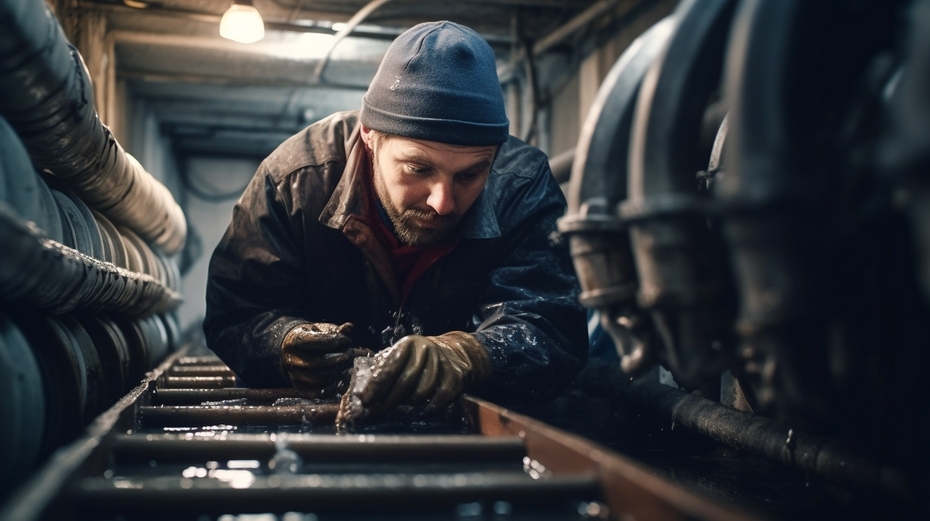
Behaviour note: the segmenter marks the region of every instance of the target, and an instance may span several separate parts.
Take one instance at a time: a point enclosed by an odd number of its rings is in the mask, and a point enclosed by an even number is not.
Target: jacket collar
[[[368,206],[369,190],[365,187],[369,182],[369,174],[371,162],[365,146],[360,136],[360,126],[357,124],[344,143],[346,161],[342,175],[333,192],[327,204],[321,213],[319,220],[322,224],[335,229],[342,230],[350,216],[363,216]]]
[[[360,125],[356,125],[344,144],[346,153],[346,161],[343,174],[327,204],[318,219],[321,223],[334,229],[343,230],[350,216],[363,217],[368,206],[371,160],[360,134]],[[499,237],[501,233],[496,214],[488,194],[488,188],[494,175],[494,168],[492,164],[492,171],[486,186],[462,221],[459,236],[465,239],[482,239]]]

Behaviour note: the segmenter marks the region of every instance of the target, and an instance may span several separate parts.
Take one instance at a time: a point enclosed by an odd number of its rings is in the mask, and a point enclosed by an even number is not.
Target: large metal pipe
[[[645,79],[637,103],[629,154],[628,199],[620,205],[621,218],[629,225],[639,283],[638,304],[649,311],[664,345],[665,362],[680,385],[693,388],[718,375],[728,360],[733,313],[732,294],[724,246],[721,239],[709,229],[705,212],[709,198],[701,196],[695,174],[706,168],[708,155],[700,140],[707,102],[719,87],[728,29],[737,2],[733,0],[687,0],[680,3],[675,12],[679,24],[662,55],[652,65]]]
[[[886,422],[860,421],[889,407],[883,404],[862,411],[866,401],[891,389],[879,387],[892,380],[908,380],[905,375],[877,375],[877,368],[907,354],[891,352],[909,347],[883,344],[922,342],[902,332],[920,327],[898,318],[913,314],[908,292],[889,289],[903,273],[899,242],[887,240],[897,235],[893,218],[883,218],[874,201],[863,202],[855,192],[868,193],[877,201],[883,194],[851,162],[867,148],[851,152],[844,140],[856,130],[849,113],[860,109],[864,77],[876,77],[875,56],[887,56],[897,25],[897,6],[877,0],[852,4],[825,4],[791,0],[753,0],[742,3],[733,30],[726,71],[726,97],[731,104],[726,174],[716,186],[715,198],[721,211],[740,298],[737,326],[748,371],[758,387],[758,411],[824,429],[851,430],[860,436]],[[884,351],[885,362],[868,362],[876,351]],[[867,231],[870,226],[886,227],[879,233]],[[836,383],[849,377],[844,389]],[[864,251],[874,251],[876,255],[859,256]],[[897,312],[883,315],[893,305]]]
[[[0,0],[0,93],[0,112],[10,123],[22,139],[37,168],[61,179],[92,207],[100,211],[112,220],[125,225],[147,241],[169,254],[177,253],[185,243],[186,223],[182,211],[167,188],[148,173],[132,156],[125,152],[106,127],[99,120],[94,106],[92,86],[80,54],[66,39],[58,22],[43,2],[35,0]]]
[[[568,210],[559,223],[559,232],[569,239],[574,265],[583,290],[578,299],[585,307],[600,310],[602,323],[613,339],[625,371],[634,372],[645,366],[647,344],[637,338],[635,298],[637,283],[627,227],[618,218],[616,205],[626,198],[628,153],[632,118],[642,79],[672,33],[676,22],[670,17],[656,24],[633,42],[612,67],[601,86],[583,125],[572,163],[568,192]]]

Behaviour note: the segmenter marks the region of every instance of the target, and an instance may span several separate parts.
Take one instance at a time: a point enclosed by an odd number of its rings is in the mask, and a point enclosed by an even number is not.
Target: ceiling
[[[148,109],[157,118],[161,129],[180,153],[263,157],[285,138],[310,123],[337,110],[356,109],[390,41],[407,28],[422,21],[449,19],[472,27],[490,42],[498,55],[501,75],[525,69],[506,66],[523,44],[530,47],[540,63],[548,56],[576,55],[579,40],[605,28],[618,11],[630,11],[648,0],[377,0],[253,0],[267,27],[264,40],[250,45],[225,40],[218,35],[219,20],[232,0],[167,0],[159,3],[140,0],[80,0],[79,6],[105,12],[107,33],[114,41],[117,76],[125,81],[130,99]],[[336,32],[368,4],[370,13],[333,48]]]

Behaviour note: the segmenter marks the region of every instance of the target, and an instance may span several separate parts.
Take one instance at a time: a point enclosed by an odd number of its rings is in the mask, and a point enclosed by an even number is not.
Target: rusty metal
[[[594,473],[598,478],[613,519],[673,520],[711,519],[719,521],[746,521],[759,518],[735,508],[721,505],[684,490],[665,481],[654,472],[632,460],[582,438],[548,426],[537,420],[513,412],[482,400],[470,397],[467,402],[481,433],[488,436],[516,436],[523,440],[529,458],[540,463],[547,469],[555,474]]]

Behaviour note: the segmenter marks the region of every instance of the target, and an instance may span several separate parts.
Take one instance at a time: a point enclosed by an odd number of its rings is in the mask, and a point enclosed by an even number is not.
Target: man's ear
[[[360,134],[362,139],[364,143],[370,152],[372,150],[371,143],[371,130],[363,124],[359,123],[360,129]]]

